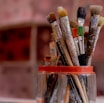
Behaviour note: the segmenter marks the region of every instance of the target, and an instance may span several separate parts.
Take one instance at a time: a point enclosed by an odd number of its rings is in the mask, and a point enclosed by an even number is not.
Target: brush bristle
[[[78,23],[74,21],[70,21],[70,24],[71,28],[77,28],[78,27]]]
[[[99,15],[103,8],[103,6],[99,5],[91,5],[90,7],[91,15],[95,15],[93,14]]]
[[[101,16],[99,19],[98,26],[103,26],[104,24],[104,17]]]
[[[59,17],[62,17],[67,16],[67,13],[66,9],[60,6],[60,7],[57,8],[57,10]]]
[[[51,20],[56,21],[56,17],[54,12],[52,12],[48,15],[50,15]]]
[[[54,12],[51,12],[47,17],[48,22],[51,23],[52,23],[57,20]]]
[[[85,19],[86,15],[86,11],[84,7],[79,7],[77,13],[77,18],[80,18]]]

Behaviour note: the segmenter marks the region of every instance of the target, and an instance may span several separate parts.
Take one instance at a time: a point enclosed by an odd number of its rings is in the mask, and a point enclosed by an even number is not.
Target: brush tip
[[[91,15],[95,15],[93,14],[99,15],[103,8],[103,6],[99,5],[90,5],[90,7]]]
[[[71,28],[77,28],[78,27],[78,23],[74,21],[70,21],[70,24]]]
[[[86,11],[84,7],[79,7],[77,11],[77,17],[80,18],[85,19],[86,15]]]
[[[47,17],[48,22],[51,23],[52,23],[57,20],[54,12],[51,12]]]
[[[61,6],[60,5],[57,9],[57,10],[59,17],[62,17],[67,16],[67,12],[66,9]]]
[[[58,10],[62,10],[63,8],[64,7],[60,6],[56,9]]]
[[[104,24],[104,17],[100,16],[99,19],[98,26],[103,26]]]

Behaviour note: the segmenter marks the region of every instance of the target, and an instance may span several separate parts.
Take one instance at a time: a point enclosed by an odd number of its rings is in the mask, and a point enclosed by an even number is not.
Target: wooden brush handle
[[[68,65],[72,66],[73,64],[69,54],[67,48],[63,39],[63,38],[60,39],[61,45],[65,54],[65,56],[68,62]]]
[[[67,84],[65,94],[64,103],[69,103],[70,91],[70,86],[68,85]]]
[[[76,84],[82,98],[83,102],[84,103],[88,103],[86,99],[86,96],[85,95],[82,87],[78,77],[77,75],[72,75],[73,79],[74,79]]]

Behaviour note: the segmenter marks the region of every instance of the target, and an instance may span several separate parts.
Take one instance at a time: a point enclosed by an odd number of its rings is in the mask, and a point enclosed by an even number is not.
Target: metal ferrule
[[[85,21],[86,20],[82,18],[78,18],[78,25],[80,26],[84,26]]]

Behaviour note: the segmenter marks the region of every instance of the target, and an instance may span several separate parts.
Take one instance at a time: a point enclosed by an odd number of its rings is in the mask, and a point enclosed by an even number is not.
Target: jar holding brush
[[[56,58],[53,64],[52,60],[51,62],[53,55],[51,55],[50,65],[39,66],[39,70],[38,87],[37,98],[43,101],[40,102],[43,103],[95,103],[96,101],[96,75],[93,71],[93,66],[91,66],[92,60],[92,59],[98,39],[101,27],[104,25],[104,17],[100,16],[100,13],[103,7],[100,5],[91,5],[90,8],[91,16],[88,34],[85,41],[85,37],[84,24],[86,15],[86,11],[84,7],[79,7],[77,13],[77,23],[75,22],[70,22],[67,10],[63,7],[58,7],[57,10],[58,18],[55,14],[55,12],[51,12],[47,17],[47,19],[50,24],[52,28],[52,35],[50,35],[54,38],[53,40],[56,45],[55,45],[58,53],[57,60]],[[61,58],[61,61],[62,65],[58,67],[59,58]],[[51,51],[53,47],[54,46],[52,46]],[[51,54],[54,52],[50,53]]]
[[[93,71],[93,67],[91,66],[40,66],[39,69],[39,75],[42,75],[38,77],[44,76],[45,77],[41,78],[41,83],[43,84],[38,84],[38,91],[40,88],[40,95],[42,95],[41,99],[44,101],[40,103],[95,103],[96,101],[96,75]],[[79,77],[78,78],[78,81],[77,78],[75,76]]]

